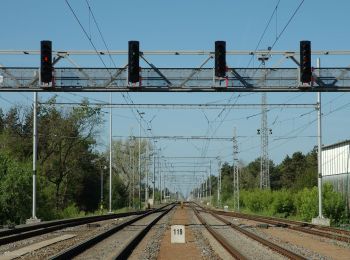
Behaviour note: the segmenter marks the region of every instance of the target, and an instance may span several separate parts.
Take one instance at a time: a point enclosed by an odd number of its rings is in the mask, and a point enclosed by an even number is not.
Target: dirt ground
[[[202,258],[200,250],[196,245],[193,234],[187,226],[193,224],[190,220],[189,210],[192,210],[186,207],[182,208],[178,206],[175,212],[171,221],[171,225],[185,225],[185,243],[171,244],[171,236],[170,227],[165,233],[165,235],[162,240],[160,251],[158,255],[158,259],[163,260],[168,259],[172,260],[172,259],[176,260],[181,259],[200,259]]]

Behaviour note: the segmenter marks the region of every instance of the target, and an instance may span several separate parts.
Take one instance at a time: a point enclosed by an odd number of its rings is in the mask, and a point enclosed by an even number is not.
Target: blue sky
[[[90,5],[110,50],[126,50],[128,40],[140,40],[141,50],[212,50],[216,40],[226,40],[228,50],[254,50],[263,31],[278,1],[274,0],[255,1],[251,0],[240,1],[218,0],[181,0],[173,1],[159,0],[117,1],[89,0]],[[53,40],[53,50],[92,50],[92,46],[85,36],[64,0],[47,1],[41,0],[2,0],[0,21],[1,25],[1,35],[0,50],[15,49],[39,49],[39,40]],[[259,109],[240,110],[227,110],[219,116],[220,111],[178,110],[148,110],[143,110],[148,121],[155,117],[152,123],[154,135],[200,135],[231,136],[236,126],[238,136],[248,136],[239,139],[240,159],[247,163],[260,156],[260,139],[256,132],[260,125]],[[327,1],[306,0],[276,44],[273,50],[298,50],[300,40],[311,40],[313,50],[349,50],[350,42],[348,31],[350,2],[345,0]],[[268,116],[269,125],[273,132],[270,138],[270,156],[277,164],[288,154],[298,151],[309,152],[317,142],[315,135],[317,134],[316,113],[310,109],[290,109],[284,108],[269,111]],[[324,104],[323,137],[324,144],[329,144],[349,138],[349,93],[324,93],[321,98]],[[240,94],[220,93],[186,93],[180,94],[132,93],[130,95],[135,103],[225,103],[229,102],[246,103],[260,103],[261,94],[247,93]],[[258,49],[265,49],[272,45],[301,1],[297,0],[293,1],[281,0],[277,10]],[[162,148],[164,156],[200,156],[206,148],[204,141],[160,141],[158,145]],[[105,49],[88,9],[85,0],[71,0],[69,2],[98,49]],[[113,125],[114,135],[138,134],[138,122],[130,109],[114,110]],[[199,65],[205,57],[149,57],[152,63],[160,67],[189,67]],[[300,93],[292,94],[268,94],[268,103],[316,103],[316,94]],[[232,162],[232,143],[212,141],[204,153],[208,156],[221,156],[223,160]],[[38,66],[38,56],[11,56],[1,55],[0,64],[7,66]],[[0,93],[0,106],[5,109],[13,103],[30,104],[33,93]],[[109,101],[109,94],[68,94],[58,94],[61,102],[79,101],[84,95],[92,100]],[[321,56],[321,62],[323,67],[344,67],[350,64],[348,56]],[[98,57],[80,57],[71,57],[83,67],[103,67]],[[227,58],[231,67],[246,67],[250,57],[235,56]],[[100,147],[108,144],[108,122],[101,128]],[[117,66],[123,66],[127,60],[127,56],[119,56],[114,58]],[[114,93],[113,102],[125,103],[120,94]],[[274,64],[278,58],[272,58],[267,66]],[[52,94],[40,94],[42,100]],[[107,66],[112,66],[111,61],[105,58]],[[317,57],[313,55],[313,65],[315,66]],[[295,66],[286,61],[285,66]],[[59,66],[67,66],[63,61]],[[258,65],[257,60],[251,65]]]

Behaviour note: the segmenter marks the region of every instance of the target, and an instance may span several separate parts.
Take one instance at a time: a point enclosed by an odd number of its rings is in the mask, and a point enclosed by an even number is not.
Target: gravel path
[[[237,249],[245,256],[249,259],[269,260],[273,259],[277,260],[282,259],[286,259],[286,258],[255,241],[247,237],[239,232],[234,230],[215,218],[211,215],[207,213],[200,213],[207,223],[212,226],[213,230],[218,232],[231,244]]]
[[[115,225],[125,221],[133,216],[118,219],[114,219],[91,223],[90,227],[86,224],[67,228],[46,234],[12,243],[6,245],[0,246],[0,260],[1,258],[1,254],[8,251],[13,251],[26,246],[46,240],[64,235],[65,234],[74,234],[77,236],[68,240],[62,241],[44,248],[38,250],[28,254],[24,255],[21,259],[44,259],[57,253],[92,236],[102,232],[110,228]],[[97,226],[93,226],[93,224],[97,224]]]

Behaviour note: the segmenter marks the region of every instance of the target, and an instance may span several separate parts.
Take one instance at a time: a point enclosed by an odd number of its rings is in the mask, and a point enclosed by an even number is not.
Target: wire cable
[[[279,5],[281,0],[278,0],[278,1],[267,23],[263,32],[260,37],[258,42],[254,50],[254,54],[256,52],[259,47],[261,42],[264,37],[267,30],[273,18],[273,17],[277,11]],[[254,58],[254,55],[252,55],[250,60],[249,61],[247,67],[246,65],[247,69],[249,67],[251,63]],[[276,23],[277,25],[277,22]],[[277,36],[276,37],[277,39]]]

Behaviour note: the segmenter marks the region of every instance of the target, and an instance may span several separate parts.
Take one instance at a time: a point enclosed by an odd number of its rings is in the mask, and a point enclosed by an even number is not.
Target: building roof
[[[326,150],[341,146],[350,145],[350,140],[345,140],[343,141],[329,145],[325,146],[322,147],[322,150]]]

